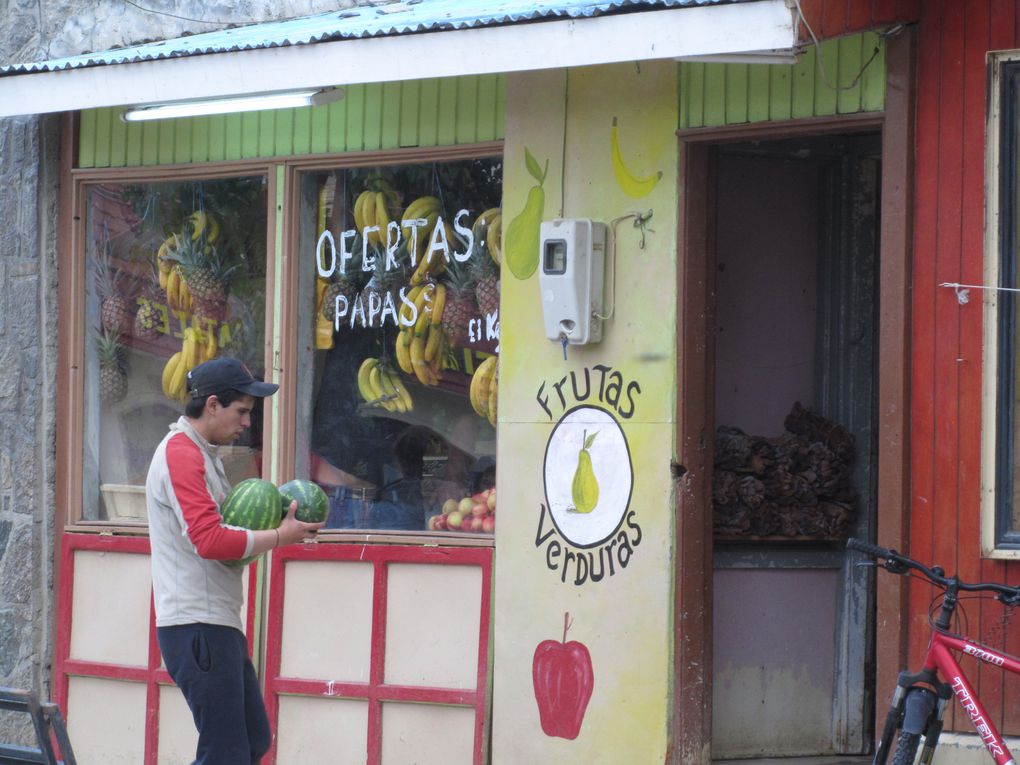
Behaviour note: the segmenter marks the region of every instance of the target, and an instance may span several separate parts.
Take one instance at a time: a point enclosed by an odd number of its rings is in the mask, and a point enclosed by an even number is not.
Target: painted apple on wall
[[[563,641],[543,640],[536,648],[533,659],[533,685],[540,716],[541,726],[546,735],[572,740],[577,738],[594,686],[594,674],[590,655],[586,646],[578,641],[567,642],[567,633],[572,623],[569,619],[569,613],[564,614]]]

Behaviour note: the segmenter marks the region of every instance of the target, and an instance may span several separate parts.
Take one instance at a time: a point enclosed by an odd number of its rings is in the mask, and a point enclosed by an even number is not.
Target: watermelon
[[[276,488],[271,482],[256,478],[250,478],[242,481],[233,488],[222,504],[220,510],[225,525],[253,530],[276,529],[282,520],[281,508],[289,507],[289,499],[285,502]]]
[[[297,520],[308,523],[320,523],[325,521],[329,513],[329,502],[326,494],[318,485],[311,481],[302,479],[296,479],[286,483],[279,488],[279,492],[283,499],[283,510],[286,514],[292,501],[296,500],[298,504],[295,516]]]
[[[220,510],[225,525],[252,530],[276,529],[282,520],[281,508],[289,507],[289,500],[285,502],[277,489],[271,482],[251,477],[241,482],[234,487],[221,505]],[[260,556],[251,556],[237,561],[229,561],[226,565],[237,566],[247,565]]]

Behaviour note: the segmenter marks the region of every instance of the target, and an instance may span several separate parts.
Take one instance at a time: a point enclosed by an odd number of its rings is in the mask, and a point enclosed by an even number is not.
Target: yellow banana
[[[364,206],[370,193],[364,190],[356,199],[355,201],[353,214],[356,228],[360,234],[364,227],[364,213],[363,215]]]
[[[433,326],[440,324],[446,300],[446,288],[444,284],[440,283],[436,285],[432,305],[431,322]]]
[[[208,230],[206,234],[206,241],[211,244],[215,243],[218,240],[220,232],[220,225],[217,218],[211,214],[207,214],[207,224]]]
[[[216,333],[214,327],[210,327],[209,331],[205,333],[206,342],[205,345],[205,354],[202,361],[207,361],[215,358],[218,352],[218,343]]]
[[[162,373],[161,380],[162,390],[165,396],[172,399],[177,398],[173,393],[172,383],[175,371],[180,361],[181,353],[179,350],[171,356],[165,365]]]
[[[365,200],[362,205],[361,216],[362,214],[362,225],[358,230],[363,233],[365,229],[376,225],[375,221],[376,217],[375,196],[373,192],[367,191],[363,193]],[[376,243],[378,240],[377,232],[372,232],[367,236],[369,243]]]
[[[408,374],[413,374],[413,367],[411,363],[410,352],[410,347],[412,336],[412,330],[409,328],[403,328],[398,334],[395,344],[395,355],[398,365],[402,371]]]
[[[636,177],[630,170],[623,159],[619,141],[617,118],[614,115],[611,130],[611,158],[615,176],[618,184],[627,195],[637,199],[647,196],[655,187],[663,175],[662,170],[643,177]]]
[[[429,214],[434,213],[438,214],[441,207],[440,200],[433,196],[423,196],[412,201],[407,207],[403,213],[402,220],[411,220],[428,217]],[[410,226],[402,229],[402,232],[406,238],[410,239]]]
[[[497,265],[501,265],[502,257],[502,216],[500,212],[489,226],[486,241],[490,256]]]
[[[377,363],[377,358],[369,357],[364,359],[358,370],[357,377],[357,386],[360,394],[365,401],[370,401],[373,397],[371,389],[369,385],[369,377],[373,368]]]
[[[390,380],[400,398],[403,405],[402,411],[409,412],[413,410],[413,400],[408,390],[398,375],[394,373],[391,375]]]
[[[423,359],[429,362],[435,359],[441,346],[443,335],[443,331],[442,327],[432,322],[428,327],[426,344],[423,353]]]
[[[180,400],[182,396],[186,391],[186,376],[189,368],[184,361],[184,352],[182,349],[180,359],[175,368],[173,376],[171,380],[170,387],[171,398]]]
[[[430,323],[431,306],[425,305],[419,314],[418,320],[414,326],[414,336],[424,338],[426,337]]]
[[[179,273],[177,268],[173,267],[168,274],[166,288],[167,301],[168,305],[171,309],[175,309],[179,308],[178,303],[179,299],[178,295],[180,282]]]
[[[424,385],[432,385],[430,374],[429,376],[428,363],[423,358],[425,343],[422,337],[415,336],[411,342],[409,353],[413,371],[418,380]]]
[[[208,218],[206,212],[203,210],[195,210],[189,218],[193,225],[193,229],[191,237],[193,241],[200,238],[206,227]]]
[[[384,369],[377,367],[380,371],[379,376],[379,381],[382,398],[381,404],[389,411],[396,411],[403,412],[403,401],[397,392],[395,387],[392,382],[389,372]]]
[[[383,395],[383,391],[380,378],[381,372],[377,362],[372,368],[369,374],[368,383],[369,389],[372,395],[371,403],[377,405],[382,405],[381,399]]]
[[[427,363],[427,368],[431,381],[431,385],[438,385],[442,378],[441,369],[441,362],[439,358],[436,358]]]
[[[398,314],[401,322],[401,326],[405,327],[410,325],[417,320],[417,313],[412,314],[412,309],[407,303],[414,305],[417,312],[417,307],[416,302],[425,285],[415,285],[405,296],[406,302],[402,301]]]
[[[472,378],[469,391],[471,403],[476,412],[483,417],[488,417],[488,405],[491,382],[496,363],[497,356],[489,356],[478,366]]]
[[[487,405],[487,416],[490,423],[494,428],[497,426],[497,412],[498,390],[498,364],[497,364],[489,386],[489,395]]]
[[[381,245],[386,246],[387,228],[390,221],[387,209],[387,203],[385,194],[381,191],[375,193],[374,197],[375,213],[375,225],[380,228],[376,235]]]

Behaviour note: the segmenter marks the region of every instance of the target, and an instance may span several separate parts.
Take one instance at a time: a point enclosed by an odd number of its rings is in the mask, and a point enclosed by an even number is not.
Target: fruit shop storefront
[[[278,549],[246,567],[246,625],[275,733],[269,760],[281,763],[659,762],[682,756],[683,710],[703,705],[702,690],[675,687],[680,621],[675,612],[677,401],[678,56],[792,47],[793,14],[781,0],[737,3],[638,3],[625,15],[565,5],[526,25],[471,9],[474,29],[422,21],[434,3],[311,18],[317,29],[298,45],[288,21],[183,38],[167,58],[155,44],[7,71],[0,81],[12,113],[62,112],[58,386],[55,697],[63,705],[79,762],[188,763],[196,742],[190,715],[160,662],[152,620],[144,483],[151,451],[182,410],[185,373],[203,360],[230,355],[282,388],[254,412],[251,430],[220,453],[230,481],[311,479],[329,498],[329,520],[316,542]],[[156,104],[297,88],[313,87],[311,106],[157,118]],[[483,48],[487,53],[466,66],[461,53]],[[691,727],[683,745],[708,746]]]

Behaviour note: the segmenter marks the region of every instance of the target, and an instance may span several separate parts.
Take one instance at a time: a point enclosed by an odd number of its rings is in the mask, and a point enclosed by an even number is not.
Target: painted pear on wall
[[[530,188],[524,209],[510,223],[504,233],[503,259],[515,277],[522,280],[530,277],[535,271],[539,263],[540,227],[544,215],[545,197],[543,186],[548,170],[548,158],[543,169],[525,147],[525,162],[528,172],[538,183]]]
[[[572,499],[574,504],[573,511],[580,513],[591,513],[599,501],[599,486],[594,471],[589,451],[597,434],[597,431],[588,436],[587,431],[583,431],[583,446],[578,455],[578,463],[574,473],[572,484]]]

